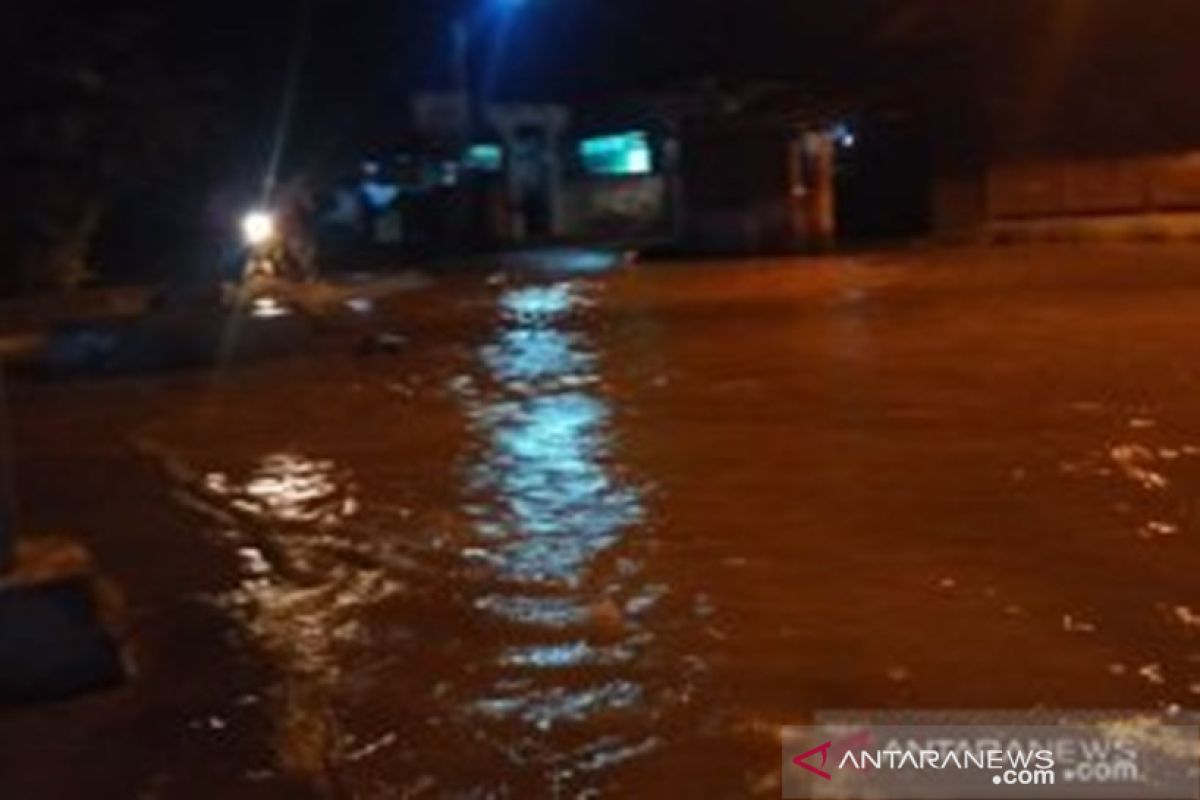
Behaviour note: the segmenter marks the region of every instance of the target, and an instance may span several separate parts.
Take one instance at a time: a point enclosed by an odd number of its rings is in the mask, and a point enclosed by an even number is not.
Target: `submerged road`
[[[549,271],[450,279],[375,307],[375,323],[395,336],[385,351],[355,355],[350,342],[308,357],[210,375],[17,386],[14,414],[25,517],[43,527],[77,532],[126,588],[143,673],[125,689],[70,705],[10,714],[0,722],[0,782],[18,797],[778,797],[778,728],[831,708],[1188,708],[1200,701],[1200,403],[1200,248],[1061,248],[917,253],[856,259],[646,264],[605,273]]]

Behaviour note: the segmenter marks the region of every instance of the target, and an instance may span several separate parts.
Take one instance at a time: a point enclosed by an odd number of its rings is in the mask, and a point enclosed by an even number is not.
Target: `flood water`
[[[90,710],[82,743],[119,733],[104,757],[128,762],[112,781],[151,796],[224,796],[407,797],[779,796],[778,729],[833,708],[1191,708],[1200,700],[1200,493],[1200,252],[1062,249],[804,261],[642,265],[605,272],[525,271],[447,280],[376,307],[372,323],[404,339],[401,346],[366,356],[337,341],[315,356],[209,376],[114,382],[102,388],[24,386],[20,429],[34,497],[57,503],[52,474],[109,457],[72,451],[71,437],[130,447],[154,467],[98,510],[95,497],[82,513],[102,530],[94,548],[130,583],[164,569],[187,575],[186,553],[201,545],[217,553],[193,599],[225,621],[233,659],[262,666],[237,686],[200,651],[190,663],[199,711],[144,719],[136,708]],[[122,537],[139,522],[139,499],[172,507],[181,544]],[[224,767],[181,755],[207,737],[231,742]],[[41,748],[47,767],[72,757],[68,747]],[[90,408],[67,425],[67,408],[82,401]],[[41,737],[56,730],[43,714],[35,722]],[[182,746],[154,747],[156,737],[178,738]],[[248,707],[262,719],[239,731]]]

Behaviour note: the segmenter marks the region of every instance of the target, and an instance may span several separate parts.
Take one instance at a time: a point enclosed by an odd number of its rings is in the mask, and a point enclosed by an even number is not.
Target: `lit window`
[[[486,172],[500,172],[503,166],[503,150],[499,144],[475,144],[468,148],[465,158],[466,168]]]
[[[637,131],[585,139],[580,142],[579,149],[585,171],[594,175],[643,175],[651,173],[653,169],[653,161],[649,138],[645,132]]]

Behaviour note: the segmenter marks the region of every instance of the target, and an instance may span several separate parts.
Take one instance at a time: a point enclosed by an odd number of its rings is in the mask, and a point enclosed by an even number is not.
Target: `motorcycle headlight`
[[[261,211],[255,211],[247,214],[242,221],[242,230],[246,243],[251,246],[258,246],[264,244],[273,239],[276,233],[275,220],[271,214]]]

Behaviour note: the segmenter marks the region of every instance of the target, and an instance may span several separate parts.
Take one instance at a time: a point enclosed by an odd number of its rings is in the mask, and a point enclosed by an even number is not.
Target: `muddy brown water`
[[[1194,250],[1060,248],[811,261],[646,265],[605,274],[513,274],[450,280],[378,306],[372,323],[404,337],[402,346],[359,357],[346,339],[311,357],[213,375],[19,387],[17,409],[26,516],[94,533],[97,553],[128,586],[149,641],[146,676],[116,696],[24,714],[0,724],[0,750],[17,787],[51,786],[63,796],[381,797],[778,796],[778,727],[831,708],[1190,708],[1200,696],[1197,490],[1200,486],[1200,254]],[[186,675],[183,700],[169,687]]]

